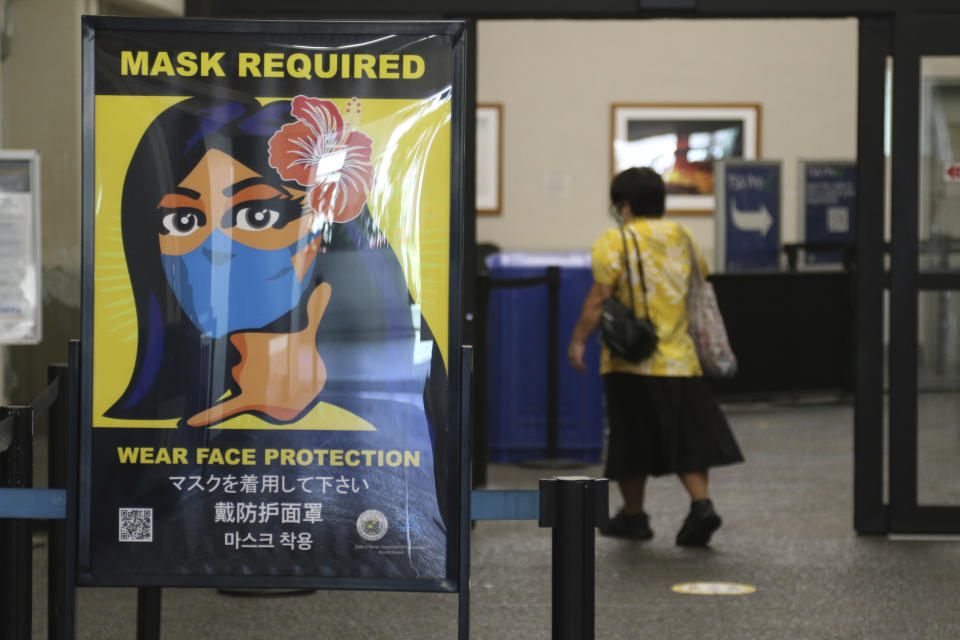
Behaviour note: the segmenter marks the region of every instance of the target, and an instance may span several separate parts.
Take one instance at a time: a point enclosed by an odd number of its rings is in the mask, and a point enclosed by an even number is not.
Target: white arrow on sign
[[[736,228],[743,231],[758,231],[765,237],[773,223],[773,218],[764,204],[761,204],[759,209],[753,210],[740,210],[734,200],[731,207],[732,221]]]

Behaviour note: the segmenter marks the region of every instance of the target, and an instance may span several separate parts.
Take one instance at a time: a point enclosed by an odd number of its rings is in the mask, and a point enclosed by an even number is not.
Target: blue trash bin
[[[585,357],[587,373],[574,371],[566,358],[566,348],[592,281],[589,252],[510,252],[492,254],[486,260],[491,282],[488,310],[487,359],[487,410],[490,460],[500,462],[515,462],[545,458],[547,433],[548,287],[544,284],[515,288],[497,287],[495,280],[543,277],[550,265],[560,268],[558,344],[551,346],[558,351],[558,454],[563,458],[595,464],[601,460],[604,434],[603,385],[598,373],[600,345],[596,336],[588,340]]]

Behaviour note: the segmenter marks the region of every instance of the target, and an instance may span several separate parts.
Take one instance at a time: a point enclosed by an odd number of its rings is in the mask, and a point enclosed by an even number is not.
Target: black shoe
[[[631,515],[621,509],[614,517],[610,518],[606,524],[599,527],[600,533],[605,536],[615,537],[636,540],[648,540],[653,537],[653,533],[649,525],[649,519],[646,513]]]
[[[693,547],[703,547],[707,546],[713,533],[721,526],[722,521],[715,511],[712,502],[708,499],[694,501],[691,505],[691,509],[676,537],[676,544],[680,546]]]

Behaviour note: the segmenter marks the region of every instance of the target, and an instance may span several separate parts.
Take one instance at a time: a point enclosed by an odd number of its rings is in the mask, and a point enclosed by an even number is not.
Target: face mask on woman
[[[623,224],[623,219],[619,211],[619,205],[611,204],[609,208],[609,213],[612,219],[618,224]]]

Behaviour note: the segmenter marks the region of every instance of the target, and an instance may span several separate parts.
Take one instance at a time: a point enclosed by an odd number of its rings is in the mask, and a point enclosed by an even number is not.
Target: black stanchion
[[[595,640],[595,528],[608,520],[608,480],[570,476],[540,480],[540,527],[552,527],[552,640]]]
[[[160,640],[161,632],[161,615],[162,589],[158,587],[138,587],[137,602],[137,640]]]
[[[558,395],[559,373],[559,330],[558,326],[559,316],[559,302],[560,270],[558,266],[547,267],[548,303],[547,361],[546,417],[547,437],[546,442],[547,446],[546,453],[547,459],[557,459],[559,455],[559,399]]]
[[[546,401],[545,411],[546,421],[546,449],[544,459],[525,460],[520,464],[525,467],[552,469],[570,469],[586,466],[581,461],[561,458],[559,454],[559,355],[560,351],[559,336],[559,304],[560,268],[556,266],[549,266],[546,271],[547,295],[547,317]]]
[[[6,640],[27,640],[31,637],[32,603],[32,527],[29,519],[0,519],[0,608],[0,630]],[[32,488],[33,462],[33,410],[29,407],[0,407],[0,424],[9,418],[12,422],[7,422],[11,437],[6,451],[0,453],[0,487],[20,489]]]
[[[67,551],[72,548],[68,541],[66,520],[48,520],[48,639],[53,640],[72,640],[75,636],[76,591],[73,566],[75,555]],[[58,364],[48,366],[48,379],[51,384],[56,383],[57,395],[48,412],[48,484],[51,489],[68,489],[70,464],[69,445],[70,395],[69,388],[69,370],[66,365]]]

